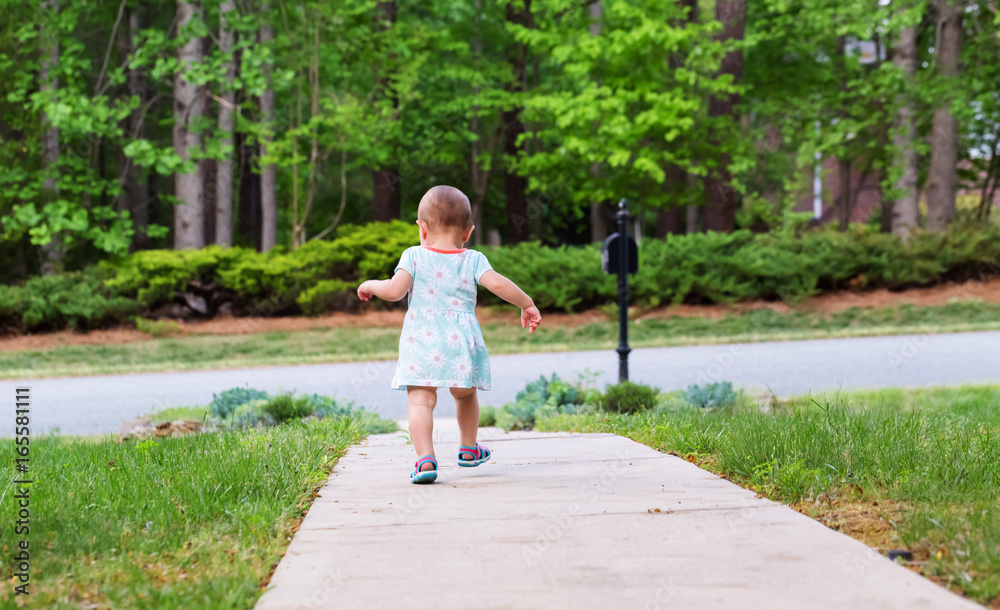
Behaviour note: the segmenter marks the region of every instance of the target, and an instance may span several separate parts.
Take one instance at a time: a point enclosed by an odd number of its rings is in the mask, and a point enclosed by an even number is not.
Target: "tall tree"
[[[661,239],[670,234],[679,234],[684,232],[686,225],[685,212],[688,206],[680,204],[687,199],[685,195],[689,189],[688,184],[691,178],[685,169],[676,163],[669,163],[665,169],[666,175],[664,186],[670,196],[669,207],[659,209],[657,213],[656,228],[656,236]],[[697,0],[681,0],[680,4],[687,12],[678,23],[682,27],[687,23],[694,23],[697,18]],[[683,64],[679,53],[673,53],[670,58],[670,68],[673,73]]]
[[[896,152],[897,175],[896,189],[899,193],[892,207],[892,231],[902,238],[907,239],[912,228],[918,226],[918,175],[916,154],[914,147],[916,131],[912,101],[908,92],[913,81],[916,64],[916,31],[914,26],[904,27],[900,32],[894,48],[893,62],[903,75],[906,83],[906,91],[899,96],[893,145]]]
[[[194,34],[196,23],[201,21],[203,13],[200,5],[183,0],[178,0],[176,20],[178,24],[178,35],[186,39],[178,51],[179,68],[174,77],[174,113],[173,142],[176,154],[189,166],[175,173],[175,192],[178,202],[175,208],[174,225],[174,249],[200,248],[204,246],[203,181],[200,163],[191,163],[193,154],[202,148],[203,141],[201,135],[194,126],[204,113],[204,100],[198,86],[188,78],[193,68],[201,63],[203,56],[202,39]]]
[[[734,231],[737,202],[735,189],[732,183],[732,176],[729,169],[730,155],[722,144],[718,138],[717,142],[722,148],[719,167],[706,178],[707,201],[705,212],[705,229],[723,232]],[[720,40],[731,44],[743,41],[745,26],[746,0],[716,0],[715,11],[716,20],[722,23],[722,30],[719,36]],[[718,119],[731,118],[733,125],[737,124],[739,117],[737,108],[740,98],[739,93],[734,92],[724,95],[713,95],[709,101],[709,117]],[[740,82],[743,70],[743,52],[741,48],[732,48],[723,57],[718,73],[720,77],[729,76],[735,84]]]
[[[937,231],[943,230],[955,211],[956,188],[958,123],[951,107],[955,97],[952,91],[958,70],[962,31],[961,23],[964,6],[962,0],[935,0],[934,5],[937,15],[938,26],[934,54],[934,62],[945,92],[939,107],[935,110],[931,133],[932,154],[929,168],[926,188],[928,213],[927,229]]]
[[[604,240],[608,233],[607,226],[607,210],[605,201],[595,201],[590,204],[591,243]],[[592,37],[596,37],[600,35],[603,18],[603,6],[601,0],[594,0],[589,6],[590,25],[589,32]],[[591,173],[596,176],[600,174],[601,163],[595,163],[591,168]]]
[[[276,182],[276,167],[274,163],[267,163],[261,170],[259,181],[260,223],[260,251],[267,252],[277,244],[277,205]],[[266,126],[272,122],[274,113],[274,94],[270,67],[265,63],[265,88],[260,97],[260,119]],[[270,4],[264,1],[261,8],[261,22],[259,34],[262,46],[267,47],[273,39],[273,31],[270,20]],[[264,136],[259,143],[260,157],[266,156],[268,150],[269,136]]]
[[[525,90],[527,57],[527,47],[523,42],[518,41],[512,43],[507,50],[507,58],[511,68],[511,79],[506,88],[511,97],[511,104],[503,110],[502,119],[504,134],[504,151],[507,157],[504,176],[507,225],[506,238],[509,243],[518,243],[528,238],[530,227],[527,205],[527,179],[516,170],[515,166],[524,149],[524,143],[519,141],[526,130],[521,114],[524,110],[522,97]],[[531,0],[513,0],[506,6],[506,18],[509,23],[527,27],[530,20]]]
[[[58,5],[58,0],[43,0],[42,5],[44,19],[41,38],[43,42],[41,68],[39,72],[40,91],[45,92],[58,91],[59,83],[56,71],[59,61],[59,34],[56,26]],[[40,116],[41,123],[47,126],[42,137],[42,165],[46,174],[42,187],[42,197],[51,200],[58,198],[59,127],[51,124],[44,110]],[[41,272],[46,275],[60,271],[64,254],[63,236],[58,233],[50,235],[50,241],[42,246]]]
[[[220,32],[218,45],[224,61],[225,83],[219,107],[219,120],[220,142],[223,156],[217,161],[216,176],[216,207],[215,244],[226,247],[232,246],[233,158],[233,139],[235,100],[235,93],[233,86],[235,68],[233,58],[233,31],[228,21],[235,14],[235,2],[231,0],[223,0],[219,6]]]
[[[149,199],[146,186],[140,182],[141,175],[140,168],[126,156],[122,147],[119,161],[123,177],[123,208],[129,210],[134,230],[131,247],[133,251],[147,248],[150,242],[147,230],[149,223]],[[144,68],[130,65],[126,72],[128,94],[136,99],[138,103],[133,107],[129,116],[121,122],[126,140],[144,138],[146,133],[143,109],[148,99],[147,88],[143,83]],[[128,27],[124,28],[119,40],[119,55],[129,63],[135,61],[138,41],[142,27],[139,7],[130,7],[128,11]]]
[[[852,159],[846,154],[841,154],[837,160],[837,172],[839,191],[837,207],[840,231],[846,231],[849,225],[852,209]],[[848,80],[846,56],[846,35],[839,35],[837,39],[837,47],[836,51],[841,73],[840,76],[839,89],[843,97],[845,107],[840,113],[839,119],[843,124],[849,116],[846,107],[846,102],[848,86]]]
[[[473,86],[472,99],[470,110],[470,132],[474,135],[470,147],[470,178],[473,194],[471,203],[473,224],[478,228],[473,234],[473,242],[477,245],[482,245],[486,236],[487,228],[484,224],[483,208],[491,175],[495,166],[494,155],[500,130],[502,125],[499,121],[491,128],[482,120],[488,113],[496,116],[496,102],[482,104],[483,86],[478,80]],[[483,0],[476,0],[475,6],[474,27],[472,46],[472,66],[477,78],[484,74],[483,39]]]
[[[399,170],[396,160],[397,155],[394,150],[390,161],[373,170],[372,175],[373,194],[372,199],[374,221],[386,222],[400,217],[401,207],[401,192]],[[378,30],[389,31],[395,27],[397,19],[397,5],[395,0],[376,2],[376,18]],[[380,70],[379,78],[381,94],[390,98],[394,110],[398,109],[398,99],[394,93],[389,71],[391,54],[383,47],[380,57],[383,61]]]

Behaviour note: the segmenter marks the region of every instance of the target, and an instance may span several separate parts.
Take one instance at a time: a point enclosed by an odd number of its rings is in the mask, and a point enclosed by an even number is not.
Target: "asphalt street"
[[[1000,382],[1000,332],[857,338],[643,349],[635,349],[630,356],[630,379],[668,390],[682,389],[690,384],[727,380],[742,388],[784,395],[842,389],[913,387]],[[0,395],[11,407],[0,423],[0,434],[13,436],[15,387],[30,387],[32,435],[52,431],[76,435],[118,432],[123,421],[168,407],[207,404],[214,393],[240,385],[271,391],[286,390],[334,395],[357,402],[391,418],[406,418],[405,392],[389,389],[395,361],[291,366],[247,369],[0,381]],[[512,400],[526,382],[554,372],[571,379],[586,370],[599,373],[596,382],[600,386],[617,381],[618,357],[613,350],[491,356],[493,391],[481,392],[481,403],[498,406]],[[438,407],[440,415],[454,415],[452,398],[443,393]]]

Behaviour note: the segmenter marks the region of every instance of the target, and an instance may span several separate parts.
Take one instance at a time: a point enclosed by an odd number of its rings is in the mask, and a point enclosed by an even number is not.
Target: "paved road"
[[[676,609],[856,610],[873,608],[964,610],[982,608],[896,564],[862,544],[780,504],[771,502],[682,460],[618,436],[603,434],[504,433],[486,428],[480,432],[495,454],[492,461],[473,469],[454,466],[459,434],[454,419],[436,424],[441,465],[437,484],[418,486],[406,482],[415,456],[399,435],[376,435],[344,456],[311,507],[278,567],[256,610],[443,608]]]
[[[669,390],[681,389],[692,383],[727,380],[743,388],[771,391],[780,395],[845,388],[914,387],[968,383],[1000,382],[1000,332],[860,338],[684,347],[636,349],[631,353],[631,379]],[[58,428],[64,434],[98,434],[119,431],[122,421],[167,407],[209,403],[214,392],[245,385],[271,391],[284,389],[310,393],[334,394],[372,407],[384,415],[397,419],[406,417],[405,393],[389,389],[395,361],[323,365],[309,365],[235,370],[123,375],[0,382],[0,397],[9,404],[18,385],[31,386],[33,407],[33,434]],[[511,400],[527,381],[555,372],[572,377],[586,369],[599,373],[599,386],[617,381],[617,354],[608,351],[491,356],[494,390],[482,393],[482,404],[500,405]],[[0,424],[0,434],[13,435],[13,417],[4,417]],[[454,414],[454,403],[445,397],[438,408],[441,415]]]

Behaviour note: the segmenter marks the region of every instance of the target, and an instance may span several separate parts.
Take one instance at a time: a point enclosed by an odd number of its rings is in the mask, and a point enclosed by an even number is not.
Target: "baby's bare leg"
[[[456,402],[456,411],[462,446],[476,447],[479,422],[479,406],[476,388],[452,388],[451,392]]]
[[[433,410],[436,406],[437,394],[437,387],[407,386],[409,409],[409,430],[411,441],[416,451],[418,458],[428,455],[434,456],[433,439]],[[433,466],[428,462],[421,467],[421,471],[432,470]]]

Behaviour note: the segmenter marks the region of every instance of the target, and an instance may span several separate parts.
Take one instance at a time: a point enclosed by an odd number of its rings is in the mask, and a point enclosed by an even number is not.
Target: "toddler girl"
[[[457,188],[436,185],[422,197],[418,209],[420,244],[404,250],[392,280],[367,280],[357,290],[359,298],[366,301],[375,296],[388,301],[397,301],[408,295],[408,308],[399,345],[399,358],[392,384],[393,389],[406,389],[408,394],[410,434],[418,459],[409,480],[414,483],[432,483],[438,475],[432,440],[433,410],[437,401],[437,387],[448,387],[455,400],[461,440],[458,456],[458,466],[475,467],[489,460],[492,452],[477,443],[479,412],[477,389],[490,390],[491,378],[487,351],[475,312],[477,283],[508,302],[521,308],[521,324],[531,332],[540,325],[541,315],[531,299],[511,281],[493,270],[483,253],[463,248],[475,227],[471,223],[471,208],[468,198]]]

